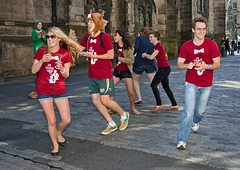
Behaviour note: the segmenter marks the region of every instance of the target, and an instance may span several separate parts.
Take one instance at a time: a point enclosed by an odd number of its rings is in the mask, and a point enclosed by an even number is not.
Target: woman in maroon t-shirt
[[[127,35],[123,31],[118,29],[118,30],[115,31],[114,38],[114,50],[116,51],[115,53],[118,63],[116,63],[116,66],[113,72],[114,85],[116,86],[122,78],[124,82],[127,89],[132,110],[131,111],[132,114],[140,114],[140,113],[135,107],[135,97],[133,87],[132,73],[131,75],[132,69],[132,65],[134,61],[133,50],[129,40],[128,41]],[[109,113],[111,113],[114,111],[110,110],[109,109]],[[111,97],[113,101],[113,94]]]
[[[58,155],[59,151],[59,145],[65,146],[66,141],[62,135],[62,131],[66,128],[71,121],[70,110],[69,105],[68,98],[66,93],[65,80],[69,75],[69,70],[72,64],[74,64],[74,60],[71,53],[73,50],[78,53],[80,52],[80,48],[78,44],[74,41],[67,37],[58,27],[52,27],[48,29],[46,36],[47,40],[47,46],[43,46],[38,49],[34,57],[34,62],[32,68],[32,73],[34,74],[38,73],[37,85],[37,89],[38,99],[44,111],[47,118],[48,124],[48,129],[51,140],[53,144],[53,149],[51,152],[52,155]],[[56,127],[56,118],[54,110],[53,101],[54,101],[59,111],[61,119],[58,129]],[[70,49],[72,50],[67,50],[66,48]]]
[[[162,104],[158,87],[158,84],[161,83],[170,100],[171,100],[172,106],[169,107],[165,110],[178,110],[178,107],[173,94],[169,86],[169,79],[168,77],[171,71],[170,66],[167,60],[164,49],[163,48],[159,41],[160,37],[160,35],[158,31],[150,33],[150,38],[149,38],[151,43],[154,44],[154,51],[151,55],[144,53],[143,52],[142,57],[145,58],[145,57],[152,60],[156,58],[158,67],[158,70],[153,79],[152,84],[151,82],[151,87],[153,91],[156,101],[156,106],[150,111],[154,112],[158,110],[163,109],[163,105]]]

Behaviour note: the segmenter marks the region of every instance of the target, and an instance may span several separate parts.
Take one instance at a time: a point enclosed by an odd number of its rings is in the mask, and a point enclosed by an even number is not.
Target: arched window
[[[201,12],[206,12],[206,1],[204,0],[198,0],[198,11]]]
[[[138,8],[139,12],[139,19],[140,27],[152,27],[152,18],[153,6],[151,2],[152,1],[146,0],[140,0]]]
[[[209,14],[209,0],[198,0],[197,2],[197,6],[198,10],[197,8],[199,15],[200,13],[203,17],[208,18]]]

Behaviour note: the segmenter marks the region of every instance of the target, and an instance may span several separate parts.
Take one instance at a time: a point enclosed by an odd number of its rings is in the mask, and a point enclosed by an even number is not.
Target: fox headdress
[[[91,9],[90,12],[90,14],[89,12],[87,19],[87,23],[90,19],[91,20],[94,22],[95,26],[94,30],[92,31],[94,32],[89,32],[90,36],[93,37],[97,32],[103,28],[103,17],[105,12],[104,10],[101,14],[99,13],[92,13]]]

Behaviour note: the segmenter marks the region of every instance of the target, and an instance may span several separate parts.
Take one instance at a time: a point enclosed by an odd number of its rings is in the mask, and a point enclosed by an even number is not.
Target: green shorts
[[[92,94],[100,93],[100,95],[107,95],[114,94],[115,90],[114,82],[113,78],[109,79],[95,79],[89,78],[89,93]]]

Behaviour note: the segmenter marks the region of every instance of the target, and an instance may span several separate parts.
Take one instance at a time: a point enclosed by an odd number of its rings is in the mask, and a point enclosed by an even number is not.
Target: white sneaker
[[[186,149],[187,145],[186,147],[186,142],[180,141],[179,141],[177,145],[177,149],[182,149],[182,150]]]
[[[199,128],[199,123],[193,123],[192,126],[192,130],[195,132],[197,132]]]

